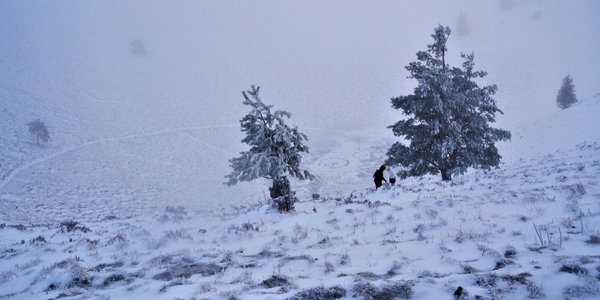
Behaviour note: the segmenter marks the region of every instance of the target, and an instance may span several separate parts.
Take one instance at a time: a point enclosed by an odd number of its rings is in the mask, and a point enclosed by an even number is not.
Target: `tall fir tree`
[[[464,173],[469,167],[487,169],[498,166],[501,158],[495,145],[496,141],[509,140],[511,136],[509,131],[490,127],[490,123],[495,122],[495,113],[502,113],[492,97],[498,89],[496,85],[480,87],[474,80],[488,75],[483,71],[474,71],[474,54],[462,55],[463,61],[462,68],[450,67],[445,63],[446,43],[451,33],[450,28],[439,25],[433,32],[434,43],[427,46],[427,51],[418,51],[416,62],[412,62],[405,68],[411,73],[409,77],[417,80],[418,84],[412,94],[391,99],[393,108],[402,110],[406,118],[390,126],[395,136],[402,137],[409,142],[407,146],[398,141],[388,150],[386,164],[402,166],[399,176],[404,177],[440,173],[443,181],[452,180],[452,175]]]
[[[297,127],[289,127],[284,120],[292,115],[286,111],[279,111],[271,112],[272,105],[265,105],[259,96],[260,87],[252,85],[250,90],[243,92],[244,104],[252,108],[250,112],[240,120],[241,130],[246,133],[246,137],[241,141],[251,146],[248,151],[241,152],[239,157],[229,160],[232,171],[227,177],[229,186],[241,181],[249,181],[259,178],[265,178],[273,181],[270,190],[270,194],[279,211],[292,211],[296,200],[295,193],[290,187],[288,176],[295,177],[301,180],[314,178],[312,174],[300,167],[303,153],[308,153],[309,149],[306,145],[307,139],[306,135],[300,132]]]
[[[558,107],[562,109],[568,108],[573,104],[578,101],[576,97],[572,78],[568,75],[563,78],[562,85],[559,91],[556,99]]]

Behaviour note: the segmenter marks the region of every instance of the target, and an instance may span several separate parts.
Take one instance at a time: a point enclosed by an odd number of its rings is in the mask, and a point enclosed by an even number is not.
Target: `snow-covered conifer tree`
[[[302,180],[307,179],[313,179],[313,175],[307,171],[300,168],[302,153],[308,153],[308,148],[305,144],[307,140],[306,135],[298,131],[298,127],[291,127],[286,124],[285,118],[291,118],[291,113],[284,111],[271,112],[272,105],[267,105],[262,102],[259,96],[260,87],[252,85],[250,90],[243,92],[244,104],[249,106],[253,109],[240,120],[242,131],[246,133],[246,137],[241,141],[251,146],[248,151],[241,152],[239,157],[229,160],[232,171],[227,177],[229,186],[241,181],[249,181],[259,178],[265,178],[272,181],[272,186],[269,193],[280,211],[290,211],[294,209],[293,205],[295,201],[295,192],[291,190],[288,175]]]
[[[562,109],[568,108],[577,101],[576,97],[572,78],[568,75],[563,78],[562,85],[559,91],[556,99],[558,107]]]
[[[418,176],[440,172],[443,180],[451,180],[453,174],[461,174],[469,167],[487,169],[498,166],[501,158],[495,145],[496,141],[510,140],[510,132],[490,127],[489,123],[495,122],[495,114],[500,111],[492,97],[498,88],[494,85],[481,87],[473,80],[486,76],[486,72],[473,70],[474,64],[474,54],[462,55],[464,61],[462,68],[450,67],[445,63],[446,43],[451,32],[449,28],[439,25],[433,33],[434,43],[428,46],[428,50],[417,52],[417,61],[410,63],[406,68],[410,73],[409,78],[417,79],[418,85],[411,95],[392,98],[392,108],[401,109],[406,118],[390,126],[394,134],[411,143],[407,146],[397,141],[387,152],[388,158],[385,164],[402,166],[401,177]]]

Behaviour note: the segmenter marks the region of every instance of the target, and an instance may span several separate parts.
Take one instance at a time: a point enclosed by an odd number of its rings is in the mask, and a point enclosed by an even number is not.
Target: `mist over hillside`
[[[496,99],[505,115],[499,116],[497,126],[516,132],[515,142],[499,145],[506,160],[599,139],[588,126],[596,126],[594,119],[581,118],[587,127],[561,125],[561,136],[529,129],[532,122],[543,122],[547,118],[577,118],[577,113],[559,111],[554,102],[562,77],[572,75],[579,99],[592,99],[583,113],[598,111],[597,99],[600,62],[594,50],[600,48],[600,28],[596,14],[600,9],[598,1],[379,1],[373,4],[362,1],[309,1],[179,1],[175,4],[161,1],[3,1],[0,5],[0,152],[0,190],[6,198],[38,200],[96,198],[100,195],[126,202],[138,197],[153,198],[155,202],[221,203],[235,194],[253,200],[265,190],[252,184],[229,188],[221,185],[228,170],[228,160],[243,149],[238,121],[246,112],[240,92],[253,84],[261,85],[263,101],[292,113],[291,121],[308,135],[312,154],[306,161],[318,176],[317,182],[300,184],[306,195],[315,192],[340,192],[369,186],[371,169],[383,161],[386,147],[395,140],[387,127],[403,116],[391,108],[389,98],[410,93],[416,82],[407,78],[405,67],[431,40],[430,35],[436,24],[445,24],[455,29],[448,42],[450,65],[459,65],[461,52],[474,52],[476,67],[490,73],[481,84],[496,84],[500,87]],[[24,124],[39,117],[50,127],[51,139],[47,146],[34,146]]]
[[[600,294],[600,184],[600,67],[600,1],[520,0],[377,0],[273,0],[167,1],[151,0],[43,1],[4,0],[0,2],[0,299],[132,299],[320,299],[380,298],[448,299],[460,292],[458,299],[597,299]],[[416,83],[405,68],[432,40],[431,35],[438,23],[452,27],[446,60],[452,66],[461,66],[460,53],[475,53],[475,69],[489,72],[478,85],[498,84],[497,105],[503,112],[492,126],[511,131],[513,141],[497,143],[502,160],[497,170],[470,170],[448,182],[433,174],[399,180],[396,185],[373,189],[373,171],[384,162],[388,148],[398,140],[387,127],[405,116],[391,108],[390,98],[412,93]],[[240,92],[259,84],[264,103],[292,113],[290,123],[307,135],[310,152],[302,158],[302,167],[315,175],[315,181],[291,181],[298,200],[294,212],[279,213],[269,196],[270,180],[262,179],[230,186],[223,184],[231,170],[229,160],[245,150],[239,121],[248,111]],[[571,75],[579,101],[564,110],[557,108],[556,97],[564,76]],[[50,141],[39,143],[25,125],[37,118],[48,126]]]

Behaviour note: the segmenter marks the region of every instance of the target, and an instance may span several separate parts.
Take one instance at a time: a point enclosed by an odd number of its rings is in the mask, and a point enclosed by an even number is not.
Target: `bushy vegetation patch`
[[[301,291],[288,300],[328,300],[339,299],[345,297],[347,293],[345,289],[339,286],[329,287],[330,288],[319,287]]]
[[[277,287],[288,286],[292,284],[284,277],[273,275],[271,277],[262,281],[261,286],[265,287],[266,288],[272,288]]]
[[[199,274],[203,276],[209,276],[214,275],[224,270],[224,268],[214,263],[191,263],[193,264],[177,263],[179,264],[170,265],[165,271],[153,276],[153,279],[160,280],[169,281],[176,278],[189,278],[193,275]]]
[[[588,274],[588,270],[576,264],[566,264],[561,267],[559,271],[578,275],[586,275]]]
[[[366,300],[381,300],[404,299],[410,299],[413,295],[413,291],[412,289],[413,283],[411,282],[398,281],[393,283],[385,284],[379,287],[375,286],[370,283],[359,283],[354,286],[352,290],[354,294],[354,296],[358,296],[362,297]]]

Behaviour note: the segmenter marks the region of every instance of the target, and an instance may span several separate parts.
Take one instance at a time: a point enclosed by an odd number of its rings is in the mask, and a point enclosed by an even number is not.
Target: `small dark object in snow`
[[[88,277],[75,277],[67,286],[67,288],[82,288],[91,287],[92,283],[92,278]]]
[[[78,230],[84,233],[85,233],[91,232],[91,229],[85,226],[81,225],[77,222],[76,221],[68,220],[69,221],[65,221],[61,222],[60,227],[60,232],[62,233],[66,233]]]
[[[109,263],[102,263],[90,269],[90,271],[99,272],[105,269],[114,269],[122,267],[124,264],[124,263],[120,261],[115,261],[117,262]]]
[[[263,286],[267,288],[281,287],[282,286],[290,285],[289,281],[286,279],[285,278],[273,275],[271,278],[265,280],[260,284]]]
[[[353,287],[354,296],[361,296],[365,299],[404,299],[408,299],[412,298],[413,294],[412,287],[413,283],[409,281],[406,282],[400,281],[398,282],[394,282],[377,287],[370,283],[359,283]]]
[[[507,259],[511,259],[515,258],[517,253],[516,254],[516,249],[515,249],[511,247],[505,251],[504,256]]]
[[[179,264],[171,265],[168,270],[153,276],[153,279],[160,280],[169,281],[176,278],[190,278],[192,275],[199,274],[203,276],[211,276],[223,271],[224,268],[216,264],[212,263],[193,263],[189,264]]]
[[[320,287],[302,291],[298,293],[294,296],[288,299],[291,300],[323,300],[338,299],[342,298],[346,296],[346,290],[339,286],[336,286],[328,288]]]
[[[498,270],[503,268],[511,264],[515,264],[514,263],[512,260],[508,259],[499,259],[496,263],[494,270]]]
[[[574,265],[564,265],[560,268],[560,272],[564,272],[568,273],[577,274],[587,275],[588,273],[587,269],[584,268],[578,265],[572,264]]]
[[[374,273],[370,272],[359,272],[355,275],[358,277],[373,281],[380,279],[381,279],[382,276],[380,276]]]
[[[463,289],[462,286],[458,286],[456,290],[455,290],[453,294],[455,299],[459,299],[463,293]]]
[[[45,291],[45,292],[52,291],[58,289],[58,286],[55,284],[53,283],[49,285]]]
[[[121,274],[113,274],[105,279],[103,283],[103,286],[106,287],[116,282],[125,280],[125,276]]]
[[[64,232],[70,232],[74,230],[79,223],[75,221],[69,220],[67,221],[65,221],[61,222],[60,227],[61,225],[61,231]]]
[[[528,277],[529,277],[533,276],[531,274],[526,272],[522,272],[517,275],[510,275],[508,274],[500,276],[503,280],[511,284],[520,283],[518,284],[527,285],[528,283]]]
[[[312,195],[312,199],[315,200],[321,199],[320,198],[320,194],[316,193],[313,193]]]
[[[591,244],[600,245],[600,235],[590,235],[590,239],[586,241],[586,243]]]

